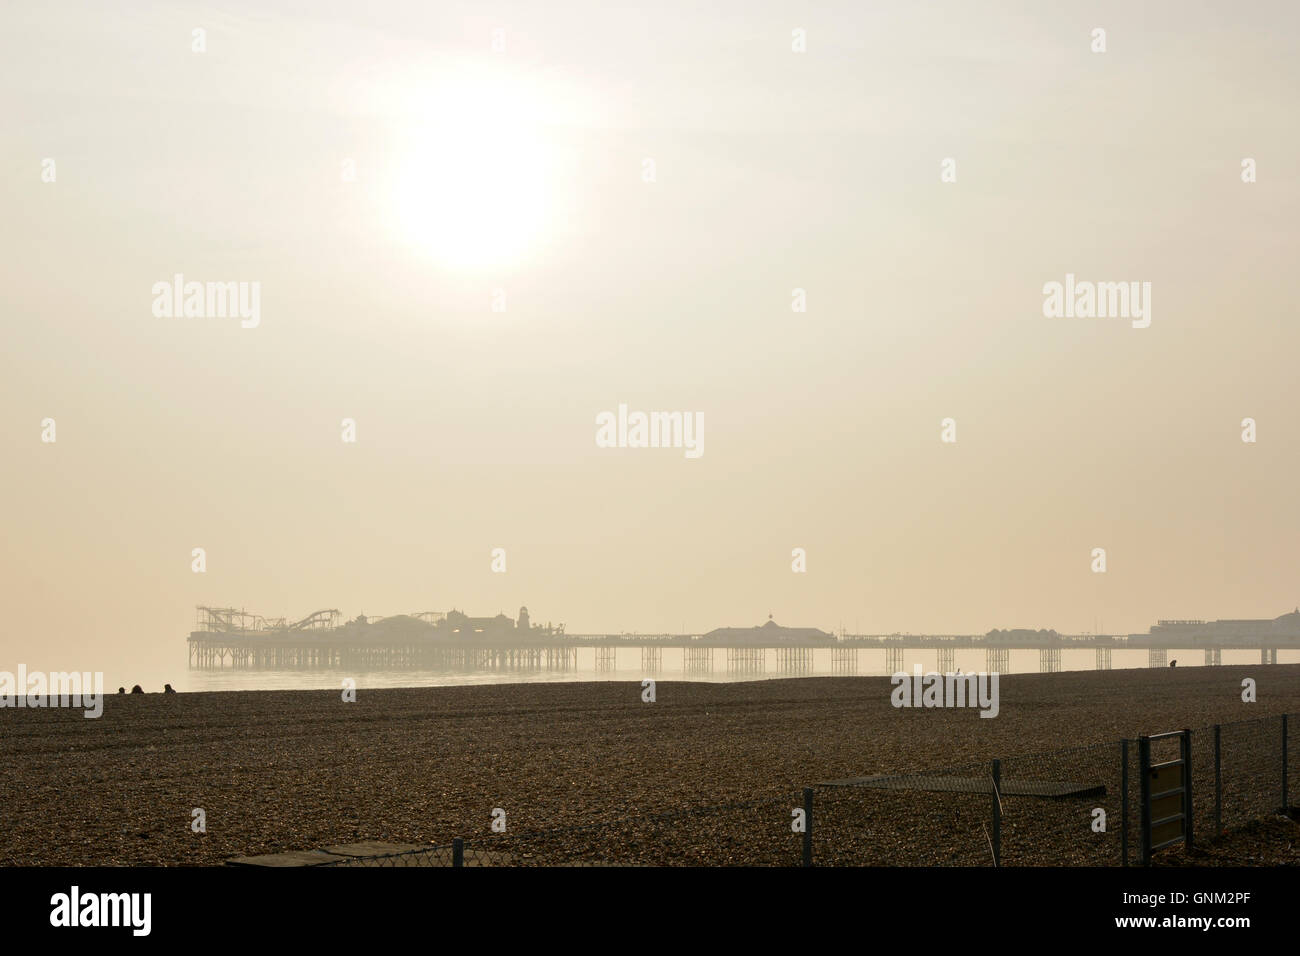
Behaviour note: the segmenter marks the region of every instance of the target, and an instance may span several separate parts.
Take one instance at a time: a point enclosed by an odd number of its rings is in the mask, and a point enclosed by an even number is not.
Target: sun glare
[[[518,260],[541,241],[547,225],[550,156],[539,130],[539,116],[531,87],[505,73],[485,67],[461,65],[436,80],[411,115],[401,137],[401,156],[392,198],[403,235],[409,242],[444,266],[460,268],[498,267]]]

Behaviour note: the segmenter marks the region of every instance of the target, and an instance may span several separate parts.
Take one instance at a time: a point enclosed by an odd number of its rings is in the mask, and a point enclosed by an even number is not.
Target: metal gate
[[[1181,730],[1139,738],[1140,812],[1140,860],[1143,865],[1149,865],[1153,852],[1181,842],[1191,851],[1193,844],[1191,730]],[[1178,738],[1178,758],[1160,763],[1151,764],[1151,742]]]

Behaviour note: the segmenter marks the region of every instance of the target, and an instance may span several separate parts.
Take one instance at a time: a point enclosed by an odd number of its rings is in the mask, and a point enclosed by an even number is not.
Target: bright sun
[[[417,106],[417,115],[404,132],[393,197],[402,231],[407,240],[445,266],[460,268],[500,267],[517,261],[541,240],[547,224],[551,156],[538,131],[538,114],[530,86],[486,66],[462,64],[441,76]]]

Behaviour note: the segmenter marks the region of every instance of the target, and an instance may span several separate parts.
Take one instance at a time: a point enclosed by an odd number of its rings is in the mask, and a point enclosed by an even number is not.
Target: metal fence
[[[336,866],[668,866],[689,865],[848,866],[1127,865],[1139,862],[1141,794],[1137,740],[1122,740],[929,771],[824,782],[787,795],[660,814],[625,816],[588,825],[483,835],[411,851],[337,861]],[[1288,788],[1287,717],[1283,714],[1190,731],[1191,827],[1199,843],[1288,807],[1296,788]],[[1153,762],[1169,759],[1177,740],[1153,739],[1149,744]]]
[[[1128,865],[1140,862],[1141,792],[1138,739],[1037,753],[915,775],[900,775],[825,783],[815,790],[815,862],[864,865]],[[1190,730],[1191,827],[1195,844],[1211,841],[1223,833],[1290,807],[1296,788],[1288,786],[1288,716],[1279,715]],[[1151,741],[1152,763],[1176,757],[1177,739]]]

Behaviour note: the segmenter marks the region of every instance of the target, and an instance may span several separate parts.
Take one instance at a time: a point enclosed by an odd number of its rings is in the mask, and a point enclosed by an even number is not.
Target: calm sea
[[[382,671],[315,670],[256,671],[244,670],[189,670],[183,655],[177,668],[150,673],[105,675],[106,686],[110,691],[140,683],[146,691],[158,691],[166,681],[179,691],[339,689],[344,678],[355,678],[358,688],[467,685],[526,682],[599,681],[639,681],[649,676],[660,680],[741,681],[794,677],[837,676],[887,676],[884,649],[858,649],[856,667],[832,661],[830,649],[816,648],[804,666],[784,666],[776,650],[767,650],[761,662],[729,661],[726,649],[714,649],[711,668],[688,663],[681,648],[662,647],[658,666],[642,662],[640,648],[618,648],[613,662],[597,662],[595,648],[579,648],[577,666],[567,670],[540,668],[477,670],[416,670]],[[1062,671],[1095,670],[1095,651],[1090,648],[1062,650],[1060,667]],[[1007,673],[1037,673],[1041,669],[1037,650],[1012,651]],[[1112,669],[1149,667],[1147,651],[1114,649],[1111,658]],[[987,666],[983,649],[957,649],[954,665],[964,672],[978,672]],[[910,674],[917,665],[924,671],[937,670],[937,654],[934,648],[905,652],[905,668]],[[1178,666],[1204,666],[1202,650],[1170,650],[1167,658]],[[1223,651],[1222,665],[1260,664],[1259,650]],[[1281,650],[1278,663],[1300,663],[1300,651]]]

